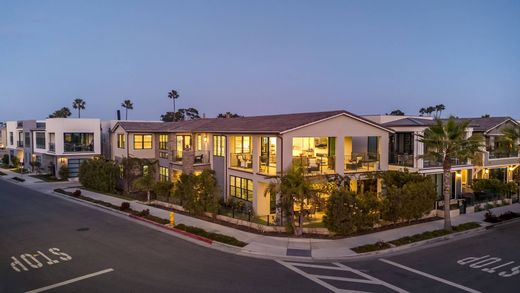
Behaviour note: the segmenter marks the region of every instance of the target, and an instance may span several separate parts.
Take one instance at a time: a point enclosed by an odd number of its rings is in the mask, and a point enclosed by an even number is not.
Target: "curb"
[[[194,234],[178,229],[169,227],[141,217],[130,214],[128,216],[134,219],[148,223],[154,225],[154,226],[163,228],[191,238],[197,240],[207,243],[211,245],[213,242],[213,240]]]

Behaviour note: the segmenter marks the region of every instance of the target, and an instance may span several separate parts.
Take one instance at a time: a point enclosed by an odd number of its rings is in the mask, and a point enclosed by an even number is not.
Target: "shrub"
[[[121,211],[125,211],[130,210],[130,203],[128,202],[122,202],[120,208]]]
[[[485,220],[484,221],[491,223],[495,223],[499,222],[499,220],[497,216],[492,213],[493,212],[488,210],[484,216],[485,216]]]
[[[119,176],[120,169],[114,161],[105,160],[101,158],[94,158],[86,161],[81,164],[79,171],[79,180],[82,185],[88,188],[98,191],[104,192],[111,193],[115,192],[115,190]]]
[[[150,214],[150,213],[149,209],[145,209],[139,212],[138,213],[137,215],[143,217],[149,216]]]
[[[70,174],[69,168],[66,166],[61,166],[59,170],[59,174],[60,178],[65,179],[69,178]]]
[[[4,154],[2,158],[2,160],[1,160],[3,165],[9,165],[9,156],[8,154]]]
[[[18,157],[16,156],[12,156],[11,159],[11,164],[13,167],[14,168],[18,168],[20,163],[20,161]]]
[[[81,195],[81,190],[77,189],[71,194],[76,197],[82,196]]]
[[[176,228],[196,235],[197,235],[216,241],[236,246],[243,247],[247,245],[247,243],[241,241],[231,236],[229,236],[217,233],[212,232],[208,232],[200,228],[191,226],[187,226],[183,224],[179,224],[174,227]]]
[[[219,189],[217,183],[213,170],[204,170],[201,174],[197,175],[193,174],[181,174],[180,178],[174,193],[174,197],[178,199],[186,210],[194,214],[200,214],[207,212],[216,213],[218,210]]]

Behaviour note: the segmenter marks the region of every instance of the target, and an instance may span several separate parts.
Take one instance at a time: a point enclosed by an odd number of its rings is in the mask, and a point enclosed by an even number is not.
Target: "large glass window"
[[[166,167],[159,166],[159,170],[160,178],[159,176],[160,181],[165,182],[167,182],[169,179],[169,169]]]
[[[64,152],[90,152],[94,151],[94,133],[64,133]]]
[[[191,136],[189,135],[177,135],[176,138],[176,158],[175,158],[177,161],[182,160],[182,154],[183,150],[187,149],[191,149]]]
[[[25,143],[25,147],[30,147],[31,143],[30,132],[25,132],[24,135]]]
[[[55,150],[55,133],[49,133],[49,151],[54,152]]]
[[[126,141],[125,134],[118,134],[117,137],[117,147],[120,149],[124,149],[125,147]]]
[[[36,132],[36,148],[43,149],[45,149],[45,143],[46,145],[45,136],[45,132]]]
[[[150,134],[134,134],[134,149],[138,150],[139,149],[152,149],[152,135]]]
[[[225,156],[226,137],[223,135],[214,135],[213,138],[213,144],[214,156]]]
[[[251,136],[236,136],[235,135],[234,140],[235,153],[251,153]]]
[[[9,132],[9,139],[10,145],[14,145],[14,136],[13,132]]]
[[[253,197],[253,184],[252,180],[231,175],[230,178],[230,195],[244,200],[251,201],[252,201]]]
[[[168,138],[168,134],[160,134],[159,139],[159,149],[163,150],[167,150]]]

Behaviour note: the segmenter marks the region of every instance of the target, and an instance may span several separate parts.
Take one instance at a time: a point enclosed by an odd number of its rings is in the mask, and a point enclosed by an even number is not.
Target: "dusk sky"
[[[129,119],[159,120],[161,114],[173,109],[167,94],[171,89],[179,90],[178,108],[194,107],[209,118],[226,111],[252,115],[344,109],[359,114],[386,113],[399,108],[407,114],[417,114],[419,108],[442,103],[446,105],[446,113],[461,116],[499,115],[520,118],[520,1],[279,1],[6,1],[0,0],[0,121],[46,117],[55,110],[64,106],[71,108],[73,99],[82,98],[88,103],[82,117],[113,119],[123,99],[134,101],[134,110],[129,112]]]

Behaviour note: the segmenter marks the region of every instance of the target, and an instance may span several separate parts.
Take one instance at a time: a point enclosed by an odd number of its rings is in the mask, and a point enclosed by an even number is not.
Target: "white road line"
[[[337,263],[332,263],[340,267],[345,268],[349,270],[354,273],[373,281],[377,284],[381,285],[400,293],[409,293],[409,292],[396,286],[381,280],[369,275],[362,272],[349,267],[340,263],[335,262]]]
[[[46,291],[55,288],[62,286],[82,280],[96,276],[110,272],[114,271],[114,269],[110,268],[104,270],[89,274],[75,278],[62,282],[51,285],[44,287],[25,292],[28,293],[34,293]]]
[[[319,265],[304,263],[288,262],[284,262],[286,263],[295,266],[312,268],[325,269],[336,270],[345,271],[349,271],[349,269],[342,268],[334,266],[329,266]]]
[[[333,276],[323,275],[312,275],[320,279],[333,280],[351,282],[357,283],[372,284],[379,285],[379,282],[373,281],[372,280],[358,279],[342,277]]]
[[[400,268],[420,275],[437,281],[454,287],[468,292],[475,293],[481,293],[481,292],[464,286],[435,276],[406,266],[394,262],[389,260],[383,259],[378,259],[383,262]]]
[[[279,260],[275,260],[275,261],[289,269],[307,278],[332,291],[333,292],[339,293],[340,292],[344,292],[344,290],[339,289],[317,278],[312,275],[308,274],[301,270],[291,265]]]

